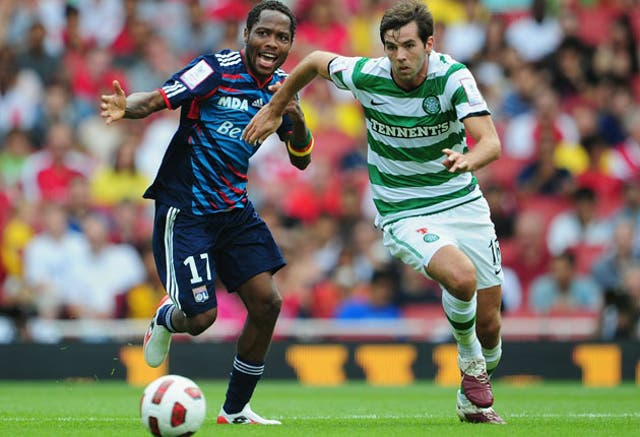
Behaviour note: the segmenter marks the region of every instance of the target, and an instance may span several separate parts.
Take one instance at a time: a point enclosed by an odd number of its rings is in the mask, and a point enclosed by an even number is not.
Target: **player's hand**
[[[284,113],[289,115],[294,121],[297,120],[304,121],[304,114],[301,109],[299,104],[299,100],[297,96],[292,98],[284,109]],[[268,89],[275,93],[283,86],[283,82],[281,81],[269,86]]]
[[[275,132],[282,123],[282,116],[274,113],[269,104],[265,104],[257,113],[243,131],[242,138],[244,141],[255,146],[259,145],[266,140],[268,136]]]
[[[102,95],[100,107],[101,111],[100,114],[107,124],[108,125],[123,118],[125,114],[126,104],[126,94],[117,80],[113,80],[113,86],[115,93],[110,95]]]
[[[445,158],[442,162],[449,172],[454,173],[458,173],[467,172],[472,170],[471,165],[468,159],[467,155],[447,148],[442,150],[445,155]]]

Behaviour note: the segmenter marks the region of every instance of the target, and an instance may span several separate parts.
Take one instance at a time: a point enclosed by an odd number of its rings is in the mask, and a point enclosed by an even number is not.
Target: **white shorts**
[[[490,215],[488,204],[483,197],[469,203],[435,214],[405,218],[387,225],[383,229],[383,242],[392,254],[428,278],[425,268],[437,250],[448,245],[455,245],[472,260],[477,272],[477,288],[483,289],[503,284],[503,277],[499,244]]]

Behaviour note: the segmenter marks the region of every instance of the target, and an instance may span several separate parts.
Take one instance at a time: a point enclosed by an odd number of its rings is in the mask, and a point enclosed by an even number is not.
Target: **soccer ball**
[[[140,414],[143,425],[155,436],[189,436],[195,433],[201,427],[206,415],[206,404],[204,395],[198,385],[188,378],[177,375],[165,375],[151,382],[145,389],[140,402]]]

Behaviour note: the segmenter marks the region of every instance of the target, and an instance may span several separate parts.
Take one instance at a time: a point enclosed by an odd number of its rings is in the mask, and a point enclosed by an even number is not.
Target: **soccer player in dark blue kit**
[[[143,118],[158,110],[181,108],[180,125],[169,145],[155,180],[143,196],[156,201],[153,242],[156,264],[168,295],[161,303],[144,338],[144,356],[149,366],[158,367],[165,359],[169,350],[172,333],[183,332],[197,336],[214,323],[217,314],[214,282],[218,276],[229,292],[237,292],[247,309],[248,315],[239,339],[225,401],[217,419],[218,423],[280,424],[280,421],[262,418],[251,410],[249,402],[264,368],[264,363],[281,305],[281,297],[273,281],[273,274],[286,264],[269,230],[252,206],[246,190],[249,159],[258,149],[241,139],[243,129],[259,109],[268,102],[286,75],[280,68],[291,49],[297,21],[288,7],[277,1],[264,1],[254,6],[248,14],[244,34],[245,47],[242,51],[225,50],[197,57],[155,91],[125,94],[118,82],[114,82],[114,94],[101,96],[101,115],[108,124],[124,118]],[[277,133],[286,144],[291,163],[304,170],[310,162],[313,139],[297,102],[294,98],[287,107],[287,115]]]

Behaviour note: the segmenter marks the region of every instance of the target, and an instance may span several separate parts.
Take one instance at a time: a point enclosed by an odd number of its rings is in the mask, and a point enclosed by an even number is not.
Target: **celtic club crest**
[[[423,102],[423,109],[424,109],[426,113],[433,115],[438,114],[441,110],[439,99],[435,96],[432,95],[425,98]]]

